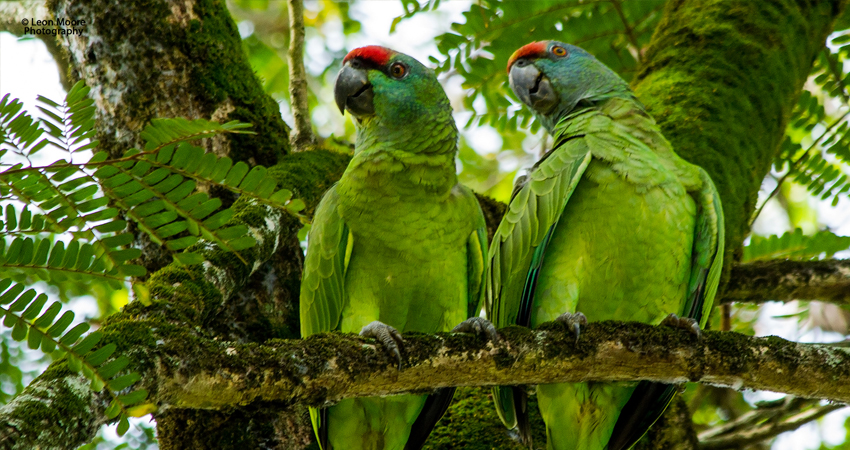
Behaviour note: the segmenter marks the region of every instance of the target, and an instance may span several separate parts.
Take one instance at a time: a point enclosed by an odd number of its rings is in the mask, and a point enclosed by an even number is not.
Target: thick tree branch
[[[675,329],[633,323],[603,322],[587,325],[578,343],[560,324],[550,324],[534,331],[514,326],[501,330],[504,340],[494,344],[470,335],[443,333],[429,335],[406,333],[401,371],[397,370],[391,356],[373,342],[354,335],[322,334],[303,340],[282,340],[263,345],[238,345],[218,342],[166,343],[161,346],[162,358],[171,359],[170,353],[189,344],[200,351],[173,371],[146,374],[146,379],[159,379],[156,389],[161,406],[217,409],[259,401],[319,405],[349,397],[383,395],[429,390],[449,386],[477,386],[588,381],[619,381],[643,379],[670,383],[699,382],[742,389],[761,389],[850,403],[850,349],[790,342],[777,337],[752,337],[730,332],[705,332],[701,339]]]
[[[773,260],[736,265],[733,268],[729,283],[722,295],[721,303],[744,302],[759,303],[772,300],[781,301],[804,300],[815,300],[840,304],[850,304],[850,260],[797,261],[785,260]]]
[[[290,38],[288,55],[289,73],[289,84],[290,102],[294,119],[294,129],[291,136],[291,146],[297,151],[308,150],[316,147],[316,139],[313,133],[308,101],[308,90],[303,52],[305,35],[303,15],[303,0],[288,0],[288,9],[290,24]]]

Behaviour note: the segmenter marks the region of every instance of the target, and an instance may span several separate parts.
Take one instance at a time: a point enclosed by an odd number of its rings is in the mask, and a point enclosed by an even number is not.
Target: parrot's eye
[[[397,62],[390,67],[390,73],[394,78],[399,79],[403,78],[407,73],[407,67],[403,63]]]
[[[552,54],[556,56],[562,57],[567,55],[567,51],[564,47],[558,46],[554,46],[551,50]]]

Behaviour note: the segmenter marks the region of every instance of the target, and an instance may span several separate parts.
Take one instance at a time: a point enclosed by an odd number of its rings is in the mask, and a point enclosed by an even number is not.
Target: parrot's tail
[[[411,430],[407,443],[403,450],[420,450],[438,421],[442,418],[451,403],[456,388],[441,388],[433,394],[429,395],[419,415],[413,424]]]
[[[628,450],[637,442],[660,417],[671,402],[677,390],[675,385],[653,382],[641,381],[635,389],[629,400],[623,408],[615,425],[607,447],[608,450]]]

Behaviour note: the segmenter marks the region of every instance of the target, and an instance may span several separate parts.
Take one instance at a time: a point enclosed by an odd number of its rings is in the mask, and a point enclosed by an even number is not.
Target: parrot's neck
[[[358,130],[354,156],[339,184],[343,190],[367,189],[373,192],[382,192],[390,196],[448,196],[451,190],[457,183],[455,156],[457,149],[457,132],[453,122],[429,122],[413,130],[381,130],[376,127],[364,127]]]
[[[535,114],[550,134],[555,134],[555,129],[565,120],[569,120],[577,116],[605,108],[613,100],[620,101],[633,104],[636,109],[644,110],[643,106],[630,89],[624,84],[613,84],[604,87],[588,88],[567,101],[562,101],[562,106],[546,116]]]
[[[616,123],[619,129],[628,133],[636,139],[644,143],[648,149],[657,155],[662,164],[675,172],[679,170],[673,167],[681,164],[682,160],[675,154],[670,144],[664,137],[655,121],[646,111],[642,103],[635,96],[631,95],[612,97],[600,100],[594,103],[588,103],[576,108],[558,121],[552,134],[557,139],[553,148],[557,148],[560,142],[582,135],[599,131],[599,123]],[[630,159],[630,153],[624,149],[612,148],[607,151],[597,150],[594,154],[595,158],[612,161]],[[594,117],[599,115],[606,116],[607,120],[593,125]]]

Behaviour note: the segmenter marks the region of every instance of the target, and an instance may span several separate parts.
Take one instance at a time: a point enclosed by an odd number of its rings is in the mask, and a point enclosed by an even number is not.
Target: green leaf
[[[96,350],[87,356],[85,360],[89,365],[94,366],[98,366],[107,360],[117,348],[114,343],[110,343]]]
[[[121,404],[116,400],[112,401],[105,411],[105,416],[109,419],[113,419],[118,416],[121,412]]]
[[[285,204],[292,196],[292,192],[287,189],[282,189],[273,194],[269,199],[270,201],[281,204]]]
[[[96,331],[91,333],[84,338],[73,347],[73,351],[79,355],[84,355],[90,351],[99,343],[102,338],[102,332]]]
[[[204,257],[196,253],[192,252],[182,253],[174,254],[174,258],[177,263],[184,265],[190,265],[199,264],[204,262]]]
[[[850,236],[838,236],[828,231],[822,231],[809,236],[803,235],[802,230],[798,228],[792,232],[787,232],[781,236],[774,235],[769,237],[753,236],[749,245],[745,246],[743,262],[781,258],[802,260],[825,257],[830,257],[837,252],[850,248]]]
[[[97,372],[105,379],[110,379],[126,367],[129,363],[129,359],[125,356],[119,356],[119,357],[105,364],[98,368]]]
[[[303,200],[299,199],[294,199],[287,204],[286,207],[289,211],[296,212],[302,211],[306,206]]]
[[[135,391],[128,394],[122,395],[118,397],[119,401],[123,404],[129,406],[133,405],[145,400],[147,397],[148,393],[145,389],[140,389]]]
[[[64,336],[60,339],[60,343],[67,346],[73,345],[82,335],[90,329],[90,326],[86,323],[80,323],[64,334]]]
[[[61,335],[64,331],[71,323],[76,315],[71,311],[67,311],[47,330],[47,334],[55,338]]]
[[[51,304],[45,312],[38,318],[34,324],[34,326],[38,328],[42,328],[46,327],[52,323],[54,319],[58,314],[61,310],[61,302],[56,301]]]
[[[142,378],[136,373],[130,373],[117,377],[110,381],[107,385],[110,390],[116,391],[120,391],[125,389],[129,387],[140,380]]]
[[[116,431],[118,435],[119,436],[123,436],[129,429],[129,422],[127,416],[123,415],[122,415],[119,421],[119,423]]]

